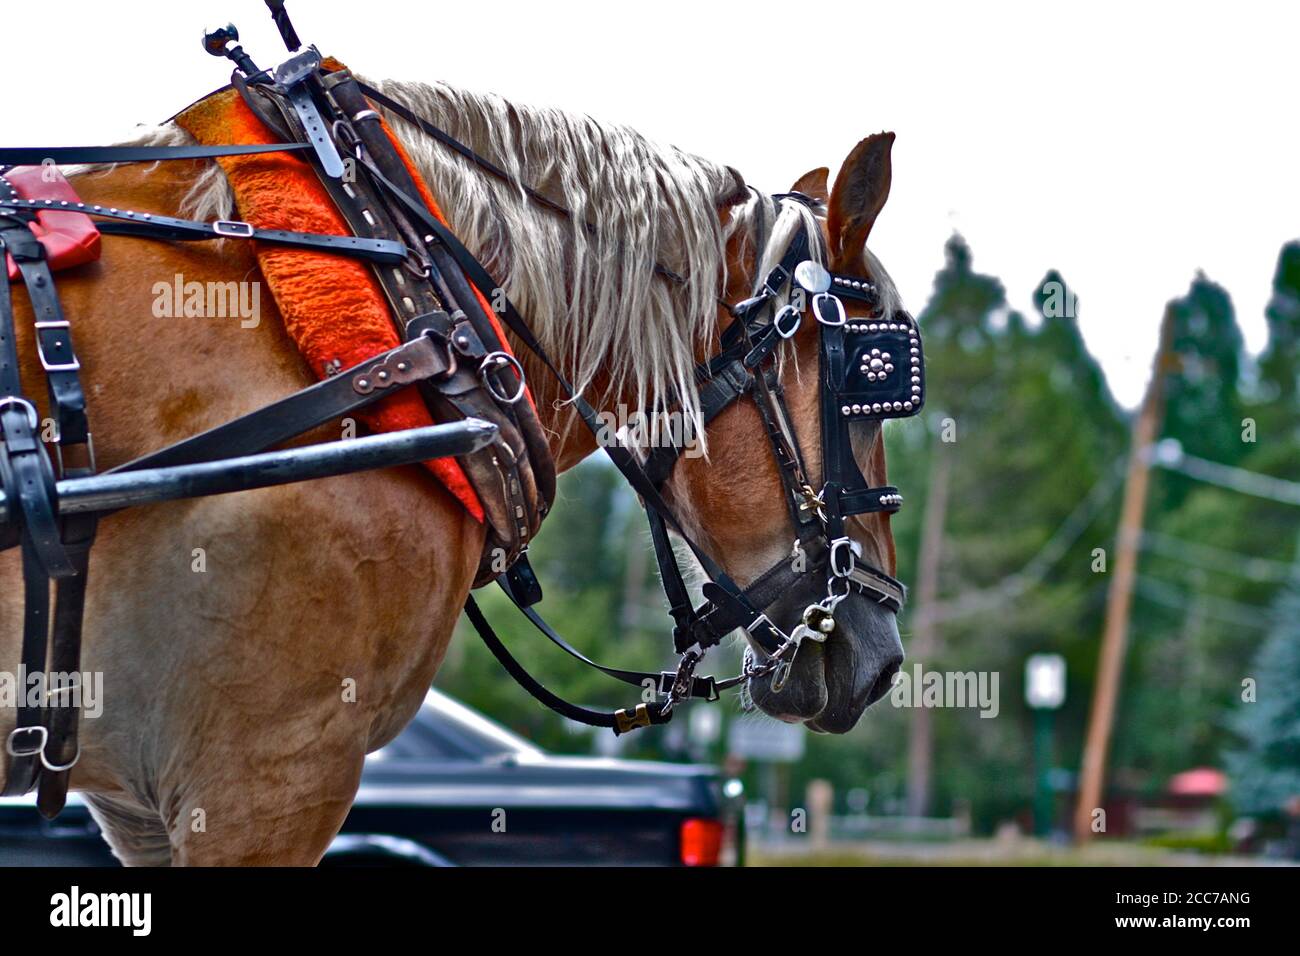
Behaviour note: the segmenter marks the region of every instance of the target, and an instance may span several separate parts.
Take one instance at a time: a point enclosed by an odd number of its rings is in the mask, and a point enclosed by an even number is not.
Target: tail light
[[[719,862],[723,838],[723,826],[719,820],[700,818],[691,818],[682,822],[680,830],[680,856],[682,864],[686,866],[716,866]]]

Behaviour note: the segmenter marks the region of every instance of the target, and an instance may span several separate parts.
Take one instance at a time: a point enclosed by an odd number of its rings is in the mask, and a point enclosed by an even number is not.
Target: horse
[[[439,668],[474,579],[486,532],[449,493],[413,466],[121,512],[102,523],[87,589],[83,668],[104,678],[102,714],[81,720],[81,756],[71,775],[117,858],[126,865],[315,865],[341,827],[358,787],[365,755],[389,742],[413,716]],[[866,241],[889,193],[893,134],[870,135],[851,151],[831,187],[827,167],[797,178],[790,197],[776,201],[749,186],[735,169],[654,143],[629,128],[442,85],[388,81],[377,87],[573,211],[567,220],[477,170],[398,116],[386,114],[459,237],[490,268],[564,372],[598,409],[677,407],[698,426],[705,453],[681,460],[663,490],[685,529],[742,585],[790,552],[791,528],[761,417],[752,403],[735,402],[704,428],[693,366],[714,351],[732,316],[720,303],[744,299],[800,228],[820,231],[834,269],[870,277],[888,314],[902,309],[898,293]],[[257,320],[157,317],[151,307],[156,283],[258,281],[258,265],[248,244],[146,242],[105,235],[100,261],[60,274],[59,290],[81,354],[100,469],[105,469],[274,401],[315,381],[266,294]],[[863,596],[853,594],[840,605],[829,641],[806,645],[780,687],[768,676],[750,680],[752,700],[765,713],[821,732],[846,733],[887,690],[903,656],[895,616]],[[211,160],[74,168],[68,174],[85,202],[203,219],[235,217],[229,185]],[[782,347],[780,372],[801,452],[817,482],[819,400],[816,333],[808,324]],[[598,448],[538,359],[515,341],[559,471],[570,468]],[[892,574],[896,558],[887,513],[851,517],[848,530],[864,558]],[[871,484],[884,484],[886,463],[880,422],[855,423],[852,454]],[[0,592],[0,660],[19,659],[22,614],[21,588]],[[14,296],[25,381],[40,380],[25,296]],[[818,595],[812,580],[766,610],[784,628]],[[183,145],[195,141],[168,122],[139,132],[132,145]],[[19,557],[0,553],[0,574],[19,579]],[[683,278],[671,284],[653,270],[660,261]],[[0,735],[13,727],[12,710],[0,711]],[[308,437],[339,438],[337,423]]]

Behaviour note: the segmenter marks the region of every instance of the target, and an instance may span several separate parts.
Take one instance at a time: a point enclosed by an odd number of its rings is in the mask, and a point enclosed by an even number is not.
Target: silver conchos
[[[924,363],[920,333],[915,321],[903,312],[883,318],[850,320],[844,328],[846,371],[842,387],[835,391],[834,402],[842,417],[878,419],[908,417],[919,412],[924,404]]]
[[[831,275],[824,267],[812,260],[804,260],[795,267],[794,276],[796,283],[809,293],[814,295],[827,292],[831,286]]]

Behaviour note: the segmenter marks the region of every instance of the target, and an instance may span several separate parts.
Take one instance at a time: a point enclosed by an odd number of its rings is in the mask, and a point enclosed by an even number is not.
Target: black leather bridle
[[[853,456],[849,424],[915,416],[924,404],[924,365],[919,328],[905,311],[883,316],[880,292],[869,278],[830,274],[819,262],[828,258],[820,230],[811,237],[806,226],[795,235],[776,266],[758,281],[752,297],[728,307],[735,320],[722,334],[719,353],[697,367],[701,416],[705,426],[733,403],[752,397],[758,408],[782,481],[795,534],[793,552],[742,588],[684,531],[661,492],[686,446],[675,442],[657,446],[640,462],[626,446],[604,442],[602,447],[642,499],[674,628],[674,646],[681,656],[677,671],[652,674],[608,668],[588,659],[561,638],[530,606],[541,593],[519,594],[516,574],[500,582],[513,601],[546,636],[570,654],[616,678],[654,691],[656,699],[612,714],[588,710],[557,697],[535,680],[509,653],[471,597],[466,614],[500,662],[534,696],[567,718],[621,732],[669,721],[678,703],[691,698],[717,699],[720,691],[772,673],[773,688],[781,689],[803,640],[824,641],[835,625],[834,610],[853,590],[869,596],[896,614],[904,604],[905,588],[894,577],[862,560],[856,544],[847,536],[844,519],[853,515],[897,511],[904,500],[895,486],[870,487]],[[822,487],[815,491],[805,468],[779,380],[778,351],[810,314],[819,328]],[[693,673],[709,648],[741,628],[766,657],[757,663],[747,647],[743,673],[723,681]],[[763,611],[811,574],[825,575],[826,596],[805,608],[799,624],[787,634]],[[668,534],[669,527],[689,546],[707,576],[701,605],[692,602]],[[601,435],[595,413],[551,366],[589,428]],[[771,197],[779,216],[782,200],[817,207],[815,201],[798,193]],[[872,315],[849,320],[844,299],[867,305]]]

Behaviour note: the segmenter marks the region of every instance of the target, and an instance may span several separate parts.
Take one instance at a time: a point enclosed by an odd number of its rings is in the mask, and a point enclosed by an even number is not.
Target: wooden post
[[[1172,356],[1173,310],[1167,306],[1162,322],[1159,343],[1148,388],[1133,428],[1112,576],[1109,585],[1097,676],[1080,775],[1080,784],[1074,822],[1075,841],[1085,843],[1093,834],[1093,815],[1102,803],[1106,765],[1126,647],[1141,535],[1151,469],[1150,452],[1161,431],[1165,380]]]
[[[919,548],[917,582],[913,605],[913,631],[909,655],[929,666],[938,648],[938,623],[934,615],[936,601],[952,464],[950,450],[941,439],[934,447]],[[929,805],[933,744],[932,716],[928,708],[915,707],[911,716],[908,749],[907,792],[907,814],[919,818],[926,815]]]

